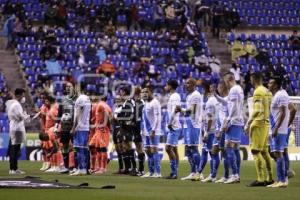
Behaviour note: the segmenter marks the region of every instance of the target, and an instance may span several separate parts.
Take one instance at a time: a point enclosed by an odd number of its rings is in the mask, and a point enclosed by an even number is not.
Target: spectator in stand
[[[227,32],[230,32],[233,28],[233,30],[237,28],[236,27],[240,24],[240,17],[238,13],[235,8],[231,10],[227,7],[225,7],[223,19],[224,27]]]
[[[106,60],[107,57],[105,49],[101,46],[100,46],[97,51],[96,56],[97,56],[100,63]]]
[[[61,1],[58,5],[57,20],[57,25],[64,27],[66,26],[67,20],[67,10],[65,6],[66,6],[66,2],[65,1]]]
[[[14,25],[15,15],[13,15],[9,17],[8,18],[5,22],[3,28],[3,32],[4,34],[7,38],[7,42],[6,47],[7,49],[12,47],[13,41],[13,29]]]
[[[161,2],[157,2],[157,3],[154,8],[154,12],[153,16],[154,22],[154,31],[157,30],[161,29],[163,24],[163,20],[162,18],[164,14],[163,8],[162,7],[160,3]]]
[[[40,57],[44,60],[50,59],[50,58],[55,56],[56,54],[56,48],[53,46],[52,46],[50,42],[46,42],[46,45],[43,47],[42,48],[40,52]]]
[[[176,19],[176,15],[174,6],[172,1],[169,1],[166,6],[165,9],[166,24],[167,28],[173,28],[174,26],[175,21]]]
[[[137,45],[136,44],[132,44],[129,49],[128,53],[128,57],[130,61],[135,62],[139,61],[140,59],[140,53]]]
[[[110,48],[109,46],[110,52],[111,54],[115,54],[119,49],[119,47],[118,38],[115,36],[113,36],[110,41]]]
[[[90,44],[90,46],[89,44],[85,53],[85,62],[87,63],[96,61],[95,60],[97,51],[95,46],[94,44]]]
[[[220,31],[221,21],[223,13],[223,9],[219,2],[217,2],[219,1],[215,2],[212,8],[212,32],[214,37],[219,37]]]
[[[212,54],[209,60],[209,67],[211,68],[212,72],[217,73],[219,74],[220,70],[221,61],[213,55]]]
[[[44,20],[45,20],[45,24],[52,25],[58,24],[57,23],[58,10],[57,5],[55,3],[51,6],[49,6],[49,7],[45,13]]]
[[[300,50],[300,36],[298,35],[298,31],[296,30],[294,30],[292,35],[290,37],[288,41],[290,45],[293,50]]]
[[[231,48],[231,56],[232,62],[236,63],[238,58],[244,56],[246,56],[247,52],[246,52],[243,44],[242,43],[242,42],[240,38],[237,38],[234,42]]]
[[[15,40],[18,36],[19,37],[23,35],[24,28],[23,30],[23,24],[21,20],[17,17],[16,16],[13,24],[12,40],[13,45],[15,45]]]
[[[240,84],[241,82],[241,71],[240,66],[234,63],[233,63],[230,69],[230,73],[231,71],[234,75],[235,79],[236,82]],[[249,80],[250,82],[250,79]]]
[[[247,39],[245,46],[244,44],[245,48],[244,46],[246,53],[246,57],[254,57],[258,54],[257,49],[255,45],[251,40],[252,39]]]
[[[61,75],[62,71],[62,68],[58,61],[57,61],[55,57],[51,57],[51,58],[45,61],[46,68],[47,72],[47,75],[51,77],[52,76],[57,75]]]
[[[78,64],[81,69],[83,69],[88,66],[85,60],[85,57],[83,52],[82,49],[79,49],[78,56]]]
[[[46,35],[43,29],[43,26],[39,26],[38,30],[35,32],[34,36],[36,40],[41,42],[45,39]]]
[[[116,29],[116,28],[111,20],[107,23],[109,24],[105,27],[105,32],[107,35],[111,37],[115,35]]]
[[[261,49],[261,51],[260,49],[255,57],[256,61],[261,65],[270,66],[271,64],[269,55],[266,49]]]
[[[202,71],[206,71],[207,68],[209,63],[209,59],[204,53],[198,52],[197,52],[193,60],[193,63],[200,72]]]
[[[196,38],[199,34],[199,31],[198,33],[197,27],[195,23],[191,21],[188,21],[185,27],[185,32],[188,36],[190,39]]]
[[[112,74],[113,76],[116,72],[116,69],[114,65],[112,64],[110,60],[106,59],[108,60],[106,60],[97,68],[96,73],[99,74],[103,74],[107,76],[107,77],[111,77]]]
[[[198,0],[196,4],[195,9],[194,19],[198,29],[202,31],[205,26],[207,26],[207,19],[206,21],[207,16],[210,11],[210,10],[209,6],[205,5],[206,4],[201,3],[201,0]]]

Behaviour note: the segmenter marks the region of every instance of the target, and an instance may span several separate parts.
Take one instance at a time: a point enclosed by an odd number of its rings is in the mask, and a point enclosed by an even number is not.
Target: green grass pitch
[[[116,185],[116,189],[112,190],[96,189],[43,189],[0,189],[0,200],[14,200],[18,199],[27,200],[90,200],[95,199],[99,200],[106,199],[112,200],[115,199],[119,200],[150,199],[167,199],[171,200],[182,199],[186,200],[190,199],[205,200],[265,200],[296,200],[300,199],[300,162],[292,162],[291,165],[296,173],[296,177],[290,180],[289,188],[249,188],[245,186],[256,178],[255,171],[254,162],[243,162],[241,170],[241,184],[228,185],[187,181],[159,179],[144,179],[137,177],[114,175],[111,173],[117,170],[117,162],[110,163],[108,173],[104,175],[97,175],[73,177],[67,175],[53,174],[49,174],[43,173],[38,170],[41,166],[41,162],[20,161],[19,168],[26,171],[28,175],[40,177],[45,180],[58,180],[62,183],[67,183],[75,185],[83,182],[87,182],[92,186],[99,187],[110,184]],[[17,176],[8,176],[8,162],[0,162],[0,177],[19,177]],[[189,174],[189,167],[187,162],[181,162],[179,176],[181,177]],[[162,165],[162,174],[166,176],[169,172],[169,164],[165,161]],[[209,168],[209,162],[205,172],[207,176]],[[219,177],[222,173],[222,164],[219,171]]]

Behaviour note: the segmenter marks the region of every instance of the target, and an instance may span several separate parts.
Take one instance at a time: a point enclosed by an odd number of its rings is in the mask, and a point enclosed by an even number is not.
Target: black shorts
[[[122,143],[122,138],[120,133],[119,130],[117,130],[113,132],[113,140],[114,144],[117,144]]]
[[[60,142],[63,144],[69,144],[72,138],[71,134],[68,132],[64,132],[66,133],[62,133],[60,138]]]
[[[142,143],[143,141],[142,136],[140,132],[134,132],[133,135],[133,142],[136,143]]]
[[[121,134],[122,142],[132,142],[133,141],[133,137],[132,132],[128,131],[121,131]]]

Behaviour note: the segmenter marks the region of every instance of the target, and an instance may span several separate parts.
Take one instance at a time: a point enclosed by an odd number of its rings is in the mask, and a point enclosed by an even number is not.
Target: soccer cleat
[[[78,169],[74,168],[73,169],[69,171],[69,173],[70,175],[76,172],[77,170]]]
[[[93,173],[96,174],[103,174],[104,173],[103,169],[97,169],[96,171],[95,169]]]
[[[69,173],[69,169],[64,167],[62,167],[59,171],[59,173],[64,174],[65,174]]]
[[[122,169],[120,170],[119,170],[113,173],[113,174],[117,175],[121,175],[125,173],[122,173],[125,171]]]
[[[278,184],[278,182],[274,182],[274,183],[266,186],[266,187],[271,188],[276,185]]]
[[[207,183],[212,182],[216,182],[216,178],[212,178],[210,174],[206,179],[205,179],[200,182]]]
[[[283,182],[278,182],[271,187],[272,188],[285,188],[288,186]]]
[[[165,178],[170,180],[173,179],[177,179],[177,175],[171,173],[169,176],[165,177]]]
[[[137,176],[141,177],[142,176],[146,173],[143,171],[139,171],[137,174]]]
[[[221,178],[214,183],[224,183],[229,180],[228,179],[228,178],[223,177]]]
[[[260,182],[256,180],[257,181],[254,181],[248,185],[246,186],[251,187],[265,187],[266,185],[266,183],[264,182]]]
[[[69,175],[74,176],[76,176],[87,175],[87,171],[83,169],[83,170],[78,169],[77,171]]]
[[[158,173],[154,173],[153,176],[149,176],[152,178],[162,178],[162,176],[159,172],[159,175]]]
[[[204,180],[205,178],[203,174],[201,172],[200,174],[199,177],[200,175],[200,180]]]
[[[44,171],[46,167],[47,163],[45,162],[43,162],[43,164],[41,168],[40,167],[40,171]]]
[[[274,184],[276,182],[273,180],[269,181],[265,181],[266,186]]]
[[[223,183],[226,184],[230,184],[239,183],[239,178],[233,175],[228,179],[228,180]]]
[[[287,178],[285,182],[284,181],[284,186],[287,187],[288,187],[289,182]]]
[[[192,173],[187,176],[180,179],[182,180],[196,180],[198,178],[196,174],[197,173]],[[199,177],[199,179],[200,179],[200,178]]]
[[[139,177],[144,178],[149,178],[153,176],[154,175],[150,174],[150,172],[148,172],[142,176]]]
[[[9,170],[9,175],[16,175],[16,171],[14,170]]]
[[[51,164],[49,162],[45,162],[43,165],[43,167],[39,170],[44,171],[45,171],[51,168]]]
[[[51,173],[56,172],[56,168],[54,167],[52,167],[50,168],[44,172],[48,173]]]

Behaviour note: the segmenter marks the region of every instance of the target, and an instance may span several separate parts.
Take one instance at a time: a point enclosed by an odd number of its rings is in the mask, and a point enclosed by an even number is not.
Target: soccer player
[[[225,134],[223,129],[223,125],[225,121],[225,120],[228,116],[228,105],[227,107],[228,101],[228,90],[224,81],[225,80],[221,80],[218,85],[218,94],[214,94],[216,98],[220,104],[220,107],[218,119],[218,123],[219,129],[218,127],[218,132],[215,137],[214,144],[214,149],[215,147],[217,152],[221,151],[223,159],[224,170],[224,174],[222,178],[215,182],[217,183],[223,183],[227,181],[229,177],[229,171],[228,160],[225,151],[224,146],[225,148]],[[239,151],[238,154],[239,156]]]
[[[276,77],[269,80],[268,87],[272,93],[273,97],[270,109],[270,124],[271,124],[270,128],[271,138],[272,136],[270,147],[271,151],[274,155],[276,161],[277,171],[277,182],[267,187],[275,187],[273,188],[282,187],[287,187],[288,181],[286,173],[287,169],[286,163],[283,157],[283,154],[287,144],[287,140],[289,121],[290,117],[289,104],[289,100],[290,102],[289,96],[286,91],[282,87],[282,80],[280,77]]]
[[[144,170],[145,154],[143,148],[143,141],[141,131],[142,133],[142,118],[143,112],[144,102],[141,98],[141,90],[140,86],[136,86],[134,90],[134,100],[135,104],[134,108],[135,112],[134,124],[133,133],[133,141],[136,147],[136,150],[138,155],[138,159],[139,165],[137,175],[140,176],[144,175]]]
[[[95,133],[92,139],[91,140],[89,145],[95,148],[96,148],[97,152],[98,168],[95,172],[95,174],[102,174],[106,172],[107,170],[107,165],[108,157],[107,153],[108,149],[110,135],[111,125],[112,115],[112,111],[108,104],[106,102],[106,98],[102,98],[102,100],[101,101],[97,103],[95,114],[96,117],[95,122]]]
[[[228,117],[224,120],[222,132],[225,132],[225,147],[226,155],[228,159],[229,166],[232,170],[232,176],[224,183],[228,184],[240,182],[239,170],[239,166],[237,163],[237,157],[235,152],[238,151],[241,139],[241,135],[243,132],[244,125],[243,110],[244,95],[243,90],[240,85],[237,84],[235,80],[234,73],[228,72],[223,78],[227,88],[229,89],[228,100]]]
[[[60,124],[60,141],[62,144],[62,151],[64,166],[60,171],[60,173],[68,173],[69,171],[69,164],[70,148],[71,136],[70,132],[72,128],[74,119],[74,105],[76,98],[74,88],[72,84],[68,82],[64,86],[64,96],[60,104],[59,103],[57,122],[56,120],[55,128],[54,132],[57,132],[58,127]]]
[[[204,139],[202,139],[206,142],[207,148],[211,156],[210,167],[210,175],[201,182],[214,182],[216,181],[217,171],[219,166],[220,160],[218,149],[218,143],[214,143],[217,132],[218,124],[218,117],[220,105],[213,93],[215,89],[215,85],[207,83],[206,82],[205,90],[207,94],[205,95],[208,97],[208,101],[206,102],[205,111],[205,130]]]
[[[88,146],[88,142],[90,123],[91,102],[89,97],[85,94],[85,89],[86,89],[84,84],[80,84],[78,88],[78,93],[79,95],[75,102],[74,119],[73,127],[72,128],[71,133],[73,134],[74,142],[73,140],[75,151],[76,149],[76,157],[78,165],[78,168],[74,173],[70,174],[74,176],[82,175],[86,175],[87,173],[87,162],[89,162],[88,158],[89,156]]]
[[[188,95],[186,99],[187,109],[183,109],[179,106],[176,107],[176,112],[181,112],[187,116],[186,121],[187,125],[187,129],[184,137],[186,154],[188,158],[190,165],[191,169],[191,173],[186,177],[185,177],[180,180],[190,180],[199,179],[199,175],[198,170],[200,162],[200,154],[198,149],[200,133],[202,112],[202,108],[203,98],[201,94],[196,90],[196,80],[192,78],[189,78],[186,83],[186,88]]]
[[[245,127],[245,132],[250,135],[250,144],[251,152],[254,158],[257,175],[257,180],[256,180],[248,185],[250,187],[264,186],[268,185],[273,184],[273,171],[272,167],[271,158],[268,149],[268,136],[270,125],[269,119],[270,115],[270,106],[272,95],[270,91],[262,85],[263,80],[261,72],[254,72],[251,76],[251,83],[255,88],[253,96],[253,113],[249,118]],[[264,164],[264,160],[265,161],[268,174],[266,177],[264,170],[265,170]]]
[[[145,105],[143,110],[144,130],[145,137],[144,144],[148,158],[148,164],[149,172],[142,176],[142,178],[150,178],[148,177],[157,178],[162,178],[161,171],[161,160],[158,151],[158,146],[160,141],[161,131],[161,107],[160,103],[157,99],[153,97],[153,92],[151,86],[147,86],[142,89],[141,97],[145,101]]]
[[[123,158],[125,166],[125,170],[124,173],[127,174],[137,175],[135,156],[135,152],[133,148],[132,147],[133,137],[134,121],[135,113],[134,106],[135,108],[135,103],[134,99],[130,98],[131,92],[131,88],[127,86],[124,86],[120,91],[121,98],[123,98],[124,102],[118,115],[118,119],[120,123],[120,134],[122,135],[123,153]]]
[[[289,158],[288,151],[289,138],[292,130],[293,124],[293,122],[295,118],[297,110],[296,111],[295,105],[291,102],[289,102],[289,106],[288,107],[290,112],[290,116],[288,126],[288,132],[286,144],[283,155],[285,161],[286,171],[286,176],[289,178],[291,178],[295,176],[295,172],[291,169],[290,168],[290,162]]]
[[[54,128],[57,119],[58,113],[58,105],[56,102],[55,98],[49,95],[48,95],[45,100],[45,104],[49,109],[46,114],[45,121],[45,127],[44,127],[46,135],[49,131],[49,129]],[[58,172],[59,170],[59,168],[55,166],[50,166],[52,167],[45,171],[46,172]],[[52,156],[54,160],[59,160],[56,162],[60,162],[61,160],[61,155],[58,153],[54,154]],[[57,139],[57,136],[56,137]]]
[[[112,123],[112,127],[113,131],[112,132],[113,136],[113,140],[115,148],[117,153],[118,159],[118,164],[119,168],[117,172],[113,173],[116,174],[123,174],[124,170],[123,155],[122,140],[120,132],[120,123],[118,119],[118,116],[121,111],[123,103],[122,104],[122,100],[120,96],[116,96],[114,104],[113,115]]]
[[[45,103],[46,95],[44,92],[41,96],[42,101],[44,102],[41,107],[39,113],[41,128],[43,133],[45,133],[45,129],[46,115],[49,109],[49,108]],[[51,167],[50,162],[46,154],[46,149],[43,148],[43,144],[41,146],[42,150],[43,162],[42,168],[40,168],[41,171],[45,171],[49,169]],[[43,143],[44,142],[42,140],[41,143]]]
[[[90,125],[91,123],[90,129],[89,140],[88,140],[90,155],[90,167],[89,172],[92,173],[96,172],[98,169],[97,167],[96,169],[97,156],[97,152],[95,144],[95,140],[92,144],[92,141],[94,137],[96,130],[96,121],[97,105],[99,101],[97,97],[95,96],[93,96],[90,98],[92,103]]]
[[[170,94],[170,95],[167,106],[168,120],[168,132],[166,146],[166,150],[168,154],[170,162],[171,172],[167,179],[177,179],[178,173],[178,165],[176,157],[177,151],[178,140],[180,133],[181,129],[181,125],[179,120],[180,114],[175,112],[176,107],[181,105],[181,98],[179,94],[176,91],[178,84],[176,80],[170,80],[166,83],[168,84],[165,86],[165,91]]]

